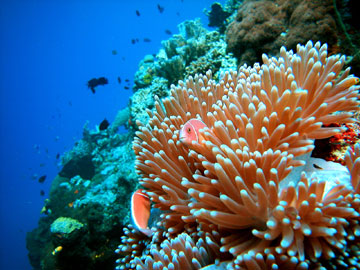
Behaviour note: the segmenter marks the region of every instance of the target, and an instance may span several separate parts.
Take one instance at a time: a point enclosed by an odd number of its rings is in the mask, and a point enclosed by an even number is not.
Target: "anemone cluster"
[[[138,122],[139,130],[133,146],[136,156],[136,169],[145,192],[150,198],[154,207],[162,211],[152,236],[148,237],[140,234],[133,229],[127,229],[117,252],[123,257],[118,260],[117,269],[221,269],[329,269],[339,267],[358,267],[360,230],[359,222],[360,200],[360,144],[348,149],[345,158],[347,177],[340,179],[334,170],[324,181],[308,171],[298,173],[294,168],[304,166],[309,160],[308,155],[314,148],[314,140],[330,137],[345,130],[340,125],[332,126],[331,123],[344,124],[354,122],[353,113],[359,110],[359,79],[350,74],[350,68],[343,70],[346,57],[338,55],[328,55],[327,46],[309,41],[305,46],[298,45],[295,53],[282,47],[278,58],[263,55],[263,65],[243,66],[237,71],[224,72],[218,83],[213,80],[211,72],[180,81],[178,86],[171,85],[171,96],[161,101],[156,97],[155,111],[147,111],[151,119],[146,126]],[[199,136],[190,143],[184,143],[180,135],[183,125],[194,119],[204,122],[204,126],[194,130]]]

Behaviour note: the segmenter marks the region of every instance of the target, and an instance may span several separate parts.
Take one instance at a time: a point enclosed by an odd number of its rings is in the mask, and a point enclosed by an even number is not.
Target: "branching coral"
[[[145,126],[140,124],[134,144],[134,149],[137,157],[136,168],[142,178],[141,182],[156,207],[164,211],[159,226],[164,228],[164,235],[174,237],[195,227],[200,223],[209,226],[221,236],[219,243],[221,252],[229,252],[236,258],[229,264],[238,269],[257,269],[251,267],[257,265],[259,269],[266,269],[273,265],[280,267],[305,269],[318,259],[333,258],[337,250],[346,248],[348,231],[353,230],[352,235],[359,237],[357,232],[359,215],[358,201],[359,185],[359,146],[355,146],[355,152],[347,155],[346,163],[350,171],[352,187],[330,178],[328,183],[303,174],[296,176],[290,174],[293,168],[304,165],[303,155],[312,151],[314,139],[327,138],[341,131],[341,127],[323,126],[333,123],[348,123],[353,121],[352,114],[359,109],[358,78],[349,74],[350,68],[341,73],[346,58],[337,55],[327,56],[327,45],[309,42],[304,46],[298,45],[296,54],[281,47],[279,58],[263,56],[263,65],[241,66],[238,72],[225,72],[219,84],[211,79],[211,72],[188,79],[171,88],[171,96],[162,102],[157,99],[155,112],[149,112],[150,122]],[[181,143],[179,133],[184,124],[192,118],[202,120],[206,126],[198,131],[202,139],[188,144]]]

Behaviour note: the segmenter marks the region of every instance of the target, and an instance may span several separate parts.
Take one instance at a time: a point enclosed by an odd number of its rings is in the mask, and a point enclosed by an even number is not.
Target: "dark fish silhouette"
[[[121,79],[118,75],[117,80],[120,85],[121,83]]]
[[[99,130],[104,131],[102,130],[106,130],[109,126],[110,124],[107,119],[104,119],[100,124],[99,126]]]
[[[88,81],[87,85],[90,90],[91,88],[92,93],[95,94],[95,87],[97,87],[99,85],[104,85],[108,84],[108,79],[104,77],[99,77],[101,78],[94,78]]]
[[[129,82],[129,79],[125,79],[125,82]]]
[[[56,159],[59,159],[60,155],[58,152],[56,155]]]
[[[38,182],[41,183],[43,183],[46,179],[47,176],[46,175],[42,175],[42,176],[38,178]]]
[[[172,32],[170,30],[166,29],[165,32],[166,34],[171,35],[172,35]]]
[[[140,16],[140,13],[137,9],[136,11],[136,15],[139,16]]]
[[[40,190],[40,195],[43,196],[45,195],[45,191],[44,190]]]
[[[209,23],[208,26],[211,27],[223,27],[226,19],[232,14],[229,12],[224,11],[220,3],[213,3],[211,7],[211,11],[208,14],[209,19]]]
[[[117,51],[116,50],[112,50],[112,55],[117,55]]]
[[[165,8],[159,5],[161,4],[157,4],[157,7],[160,13],[163,13],[164,9]]]
[[[151,39],[147,38],[144,38],[143,41],[146,42],[151,42]]]
[[[129,90],[130,88],[128,86],[124,86],[124,89]]]
[[[131,41],[132,44],[135,44],[136,42],[135,38],[134,40],[133,38]]]

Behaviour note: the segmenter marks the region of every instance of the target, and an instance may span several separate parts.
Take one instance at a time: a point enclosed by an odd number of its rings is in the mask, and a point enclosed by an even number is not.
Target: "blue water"
[[[2,2],[0,6],[0,174],[0,228],[1,238],[0,259],[0,269],[31,269],[28,259],[25,244],[26,233],[36,227],[44,200],[48,194],[51,182],[60,169],[56,155],[72,148],[74,142],[82,137],[82,128],[87,120],[92,129],[106,117],[111,123],[117,111],[127,105],[131,90],[126,90],[116,81],[119,75],[123,82],[127,78],[132,82],[140,60],[147,54],[157,53],[161,46],[161,41],[170,37],[164,32],[167,28],[173,33],[178,33],[177,24],[185,20],[200,17],[205,26],[208,21],[202,10],[211,6],[212,0],[187,0],[157,1],[143,0],[83,1],[8,0]],[[105,76],[110,80],[108,85],[98,87],[95,95],[85,85],[90,78]],[[35,178],[47,174],[45,183],[38,183]],[[161,15],[157,8],[157,3],[165,8]],[[139,38],[140,42],[132,44],[132,38]],[[143,42],[143,38],[149,38],[152,42]],[[40,190],[45,190],[45,196],[40,196]],[[140,16],[136,16],[136,10],[140,11]],[[117,51],[116,55],[111,54],[113,50]]]

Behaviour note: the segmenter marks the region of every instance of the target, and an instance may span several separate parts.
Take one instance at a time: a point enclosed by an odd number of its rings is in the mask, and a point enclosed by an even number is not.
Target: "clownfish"
[[[208,126],[202,121],[198,119],[192,118],[194,119],[191,119],[185,123],[180,131],[180,141],[186,145],[188,146],[191,145],[192,141],[197,141],[195,142],[201,143],[204,138],[200,132],[198,131]]]
[[[135,191],[132,195],[131,200],[131,217],[134,224],[137,229],[141,232],[148,236],[150,236],[152,233],[151,229],[148,226],[149,219],[150,217],[151,209],[150,205],[151,205],[150,199],[148,195],[144,193],[143,193],[140,189]]]

